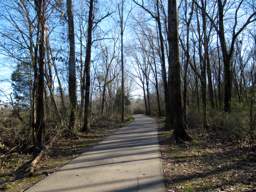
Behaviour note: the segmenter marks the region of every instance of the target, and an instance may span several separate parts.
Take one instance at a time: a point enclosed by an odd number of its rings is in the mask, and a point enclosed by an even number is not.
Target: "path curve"
[[[56,172],[41,181],[26,191],[27,192],[164,192],[165,190],[164,186],[162,170],[157,133],[157,125],[152,118],[142,115],[135,115],[135,121],[126,127],[121,128],[111,136],[107,138],[94,147],[88,152],[82,154],[77,158],[73,160]]]

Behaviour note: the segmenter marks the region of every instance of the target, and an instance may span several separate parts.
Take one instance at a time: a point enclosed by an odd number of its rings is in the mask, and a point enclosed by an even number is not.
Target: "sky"
[[[8,98],[6,98],[6,94],[8,96],[12,93],[11,82],[11,75],[14,70],[17,63],[18,62],[13,59],[11,59],[3,55],[3,53],[0,48],[0,100],[3,101],[8,101]],[[99,27],[104,31],[108,31],[112,30],[112,33],[119,33],[118,25],[116,16],[116,11],[118,10],[114,10],[115,12],[111,17],[113,18],[108,18],[102,22],[101,22]],[[116,6],[117,1],[113,0],[111,4],[109,0],[101,0],[99,5],[101,12],[97,13],[99,17],[105,14],[115,6]],[[129,24],[130,16],[128,19],[126,30],[125,32],[124,43],[126,47],[127,42],[132,42],[133,34],[130,28],[129,29]],[[131,96],[136,97],[142,97],[142,90],[135,84],[137,83],[134,83]],[[125,18],[128,13],[130,8],[131,8],[131,4],[129,4],[133,1],[128,0],[130,1],[126,1],[125,12]],[[125,64],[127,71],[130,67],[131,63],[128,57],[126,57],[125,60]],[[78,0],[73,2],[78,2],[74,4],[74,9],[76,12],[79,8],[79,1]],[[0,30],[4,28],[3,27],[7,24],[1,20],[0,20]],[[78,51],[80,47],[76,47],[76,51]],[[62,30],[67,28],[63,26],[62,26]],[[111,33],[108,33],[110,34],[106,35],[111,37]],[[58,43],[62,43],[58,40],[57,41]],[[62,46],[65,47],[65,45]],[[126,48],[125,51],[126,53]]]
[[[11,62],[9,58],[0,54],[0,88],[0,100],[3,101],[7,101],[6,95],[10,95],[12,91],[11,84],[11,80],[10,82],[12,71],[14,70],[14,66]]]
[[[135,36],[134,32],[134,28],[136,28],[136,22],[132,19],[133,15],[136,15],[138,19],[143,20],[143,18],[137,15],[137,11],[140,10],[140,15],[147,17],[148,15],[143,11],[139,8],[131,4],[132,0],[126,0],[125,13],[125,19],[131,7],[133,10],[128,18],[127,27],[126,26],[125,37],[125,66],[128,71],[132,69],[133,61],[129,57],[129,50],[126,46],[134,43]],[[117,9],[117,2],[121,0],[98,0],[99,9],[97,13],[98,17],[102,16],[109,11],[114,12],[111,17],[108,18],[101,22],[99,28],[106,32],[110,31],[110,33],[107,33],[106,37],[111,37],[111,33],[117,34],[120,32],[118,24]],[[12,91],[11,86],[11,82],[10,80],[12,72],[15,68],[16,61],[12,60],[3,55],[0,48],[0,100],[6,101],[5,95],[9,95]],[[142,97],[143,93],[141,89],[137,84],[133,82],[132,96],[137,97]],[[62,46],[66,49],[62,37],[58,37],[57,41],[53,42],[58,46]],[[76,3],[74,7],[75,12],[78,12],[79,8],[79,2],[83,2],[85,0],[74,0]],[[0,18],[0,31],[5,24]],[[62,30],[66,31],[66,27],[62,25]],[[89,9],[87,7],[86,10],[82,10],[83,14]],[[18,2],[15,0],[10,0],[10,2]],[[78,52],[79,47],[75,48]],[[239,20],[243,20],[242,16]],[[248,16],[245,13],[244,17]],[[63,33],[65,37],[66,39],[66,34]],[[95,56],[95,49],[93,54]],[[134,81],[138,81],[135,78]],[[6,94],[2,94],[3,91]],[[0,6],[1,9],[1,3]],[[0,15],[1,17],[1,12]]]

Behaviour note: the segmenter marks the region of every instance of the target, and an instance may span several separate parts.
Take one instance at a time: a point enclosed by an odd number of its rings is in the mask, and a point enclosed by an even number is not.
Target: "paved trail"
[[[162,170],[160,156],[157,134],[157,125],[153,119],[142,115],[135,115],[135,121],[128,126],[120,129],[114,134],[103,141],[89,151],[81,155],[59,170],[38,183],[25,192],[136,192],[164,192],[165,190],[163,182]]]

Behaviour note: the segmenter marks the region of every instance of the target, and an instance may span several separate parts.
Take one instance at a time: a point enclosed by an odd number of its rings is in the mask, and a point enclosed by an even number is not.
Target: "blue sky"
[[[6,101],[6,97],[3,95],[2,91],[7,95],[11,94],[11,84],[10,80],[11,78],[11,74],[14,69],[14,65],[15,66],[8,57],[1,55],[1,51],[0,53],[0,75],[1,73],[0,80],[0,100],[5,101]]]
[[[100,24],[100,28],[105,32],[109,31],[106,36],[111,38],[114,33],[116,35],[120,33],[120,31],[118,24],[117,7],[118,0],[100,0],[98,6],[100,7],[97,13],[98,17],[105,15],[109,10],[110,12],[114,11],[112,17],[108,18],[101,23]],[[11,92],[11,85],[10,80],[11,74],[15,67],[17,61],[13,59],[12,60],[2,55],[2,51],[0,49],[0,90],[5,92],[8,96]],[[127,27],[125,33],[125,47],[129,46],[134,45],[135,41],[135,35],[136,25],[136,21],[132,19],[133,13],[139,20],[143,21],[146,17],[149,18],[149,15],[139,8],[132,5],[134,9],[128,20]],[[63,33],[64,29],[66,31],[66,26],[61,26],[61,30],[59,32],[57,40],[51,43],[56,44],[56,47],[63,45],[64,51],[64,55],[66,54],[65,51],[67,48],[65,44],[66,40],[65,41],[66,36],[65,32]],[[133,65],[134,65],[133,61],[129,57],[129,50],[125,49],[125,61],[126,70],[131,70]],[[142,90],[134,83],[133,95],[138,96],[138,95],[142,96]],[[125,16],[131,7],[131,0],[126,0],[127,3],[125,7],[126,11]],[[77,3],[74,8],[75,12],[79,12],[79,1],[83,2],[83,0],[74,0],[75,3]],[[0,30],[4,27],[5,23],[1,19],[0,24]],[[4,96],[0,92],[0,100],[6,100]],[[64,39],[60,38],[60,33],[65,35]],[[98,51],[95,49],[92,55],[95,55]],[[10,2],[15,3],[17,0],[10,0]],[[79,50],[79,46],[76,49],[77,53]],[[244,18],[239,18],[239,22]],[[140,12],[140,16],[137,15],[138,12]],[[83,12],[88,13],[84,9]],[[244,44],[250,44],[249,42]],[[86,10],[88,9],[86,6]],[[61,74],[64,75],[66,74]]]
[[[118,20],[117,13],[117,5],[118,1],[114,0],[111,4],[109,0],[101,0],[98,5],[100,8],[100,12],[97,13],[98,17],[100,17],[107,13],[108,11],[113,12],[111,11],[115,11],[112,16],[111,18],[108,18],[104,20],[104,21],[100,23],[100,28],[104,30],[105,31],[109,31],[111,32],[107,34],[107,37],[111,37],[113,34],[117,35],[121,32],[120,31],[117,21]],[[16,61],[5,56],[3,54],[2,50],[0,50],[0,75],[1,73],[0,80],[0,100],[2,100],[6,101],[6,97],[1,93],[3,92],[7,95],[9,95],[12,91],[11,86],[11,82],[10,80],[12,72],[15,68],[17,61]],[[128,24],[127,22],[128,26],[126,29],[125,34],[125,47],[127,43],[132,42],[133,42],[133,33],[129,26],[129,21]],[[134,86],[133,95],[142,95],[142,92],[136,87],[135,83]],[[132,1],[128,0],[125,7],[125,12],[127,12],[130,9]],[[133,63],[129,62],[129,58],[125,57],[126,65],[125,63],[127,70],[131,68],[128,66],[132,64]],[[0,29],[4,29],[6,28],[6,24],[2,19],[0,22]],[[76,6],[79,5],[79,1],[73,1],[76,3],[74,8],[75,12],[79,10],[79,7]],[[59,39],[61,40],[57,40],[58,44],[63,42],[63,39]],[[64,30],[67,28],[63,25],[61,30]],[[79,45],[76,49],[77,53],[79,50]],[[56,44],[56,41],[51,43]],[[16,1],[12,1],[13,4]],[[127,13],[124,15],[126,16],[128,14]],[[66,45],[63,44],[64,48]],[[62,33],[61,31],[59,32]]]

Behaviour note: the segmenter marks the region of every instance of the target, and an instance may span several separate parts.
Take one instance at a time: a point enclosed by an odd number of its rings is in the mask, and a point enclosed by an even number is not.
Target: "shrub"
[[[133,114],[144,114],[145,113],[144,109],[140,107],[137,107],[133,109]]]
[[[241,112],[226,113],[222,112],[211,112],[208,119],[210,129],[215,132],[220,138],[229,140],[230,141],[237,141],[245,139],[248,135],[249,131],[249,120],[247,116],[246,116]]]
[[[200,128],[202,124],[202,115],[199,113],[201,112],[195,111],[190,110],[189,112],[188,110],[187,117],[187,124],[188,128],[194,129],[195,128]]]

